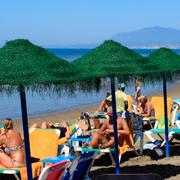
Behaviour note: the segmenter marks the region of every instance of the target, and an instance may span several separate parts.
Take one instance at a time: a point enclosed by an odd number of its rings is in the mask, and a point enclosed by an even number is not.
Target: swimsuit
[[[12,154],[11,153],[16,151],[22,148],[23,146],[24,148],[24,144],[20,144],[22,145],[18,145],[13,147],[6,147],[4,148],[4,152],[8,155]]]
[[[8,155],[9,155],[13,152],[17,151],[25,146],[23,145],[25,144],[20,144],[22,145],[18,145],[13,147],[6,147],[4,148],[4,152]],[[18,160],[12,159],[11,158],[12,167],[14,167],[14,163],[16,167],[21,167],[25,166],[25,164],[17,161]]]
[[[154,117],[155,115],[155,110],[153,109],[151,109],[150,113],[150,117]],[[147,114],[147,111],[145,109],[144,114]]]

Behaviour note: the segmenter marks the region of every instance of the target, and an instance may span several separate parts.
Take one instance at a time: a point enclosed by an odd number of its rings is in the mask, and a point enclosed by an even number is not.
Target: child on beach
[[[6,167],[11,168],[16,167],[20,167],[25,166],[25,161],[24,146],[23,141],[21,137],[20,133],[13,129],[13,123],[12,119],[8,118],[4,119],[6,120],[3,120],[2,124],[4,128],[0,135],[0,146],[2,147],[0,150],[0,164],[1,164]]]

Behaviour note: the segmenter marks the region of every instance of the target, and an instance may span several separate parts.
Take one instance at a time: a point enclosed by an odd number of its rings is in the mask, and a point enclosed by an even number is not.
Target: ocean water
[[[66,93],[63,93],[61,97],[54,93],[44,92],[40,94],[34,92],[28,91],[26,92],[27,104],[28,116],[34,116],[48,114],[50,113],[53,114],[82,106],[82,105],[97,104],[101,102],[105,95],[109,91],[110,93],[110,84],[98,92],[93,91],[90,93],[84,93],[80,91],[76,92],[73,96],[69,97]],[[0,93],[0,120],[6,117],[17,118],[21,117],[20,97],[18,92],[13,92],[10,96],[5,93]],[[90,49],[47,49],[51,52],[57,56],[67,60],[71,61],[82,56],[90,51]],[[152,92],[154,92],[158,90],[162,90],[162,82],[153,85],[147,84],[142,87],[142,93],[147,95]],[[134,51],[144,56],[146,56],[150,53],[154,51],[153,49],[149,50],[150,49],[135,49]],[[132,95],[134,94],[134,83],[130,82],[126,88],[126,93]],[[174,51],[180,55],[180,48]],[[169,87],[175,85],[172,83],[168,83],[167,86]]]

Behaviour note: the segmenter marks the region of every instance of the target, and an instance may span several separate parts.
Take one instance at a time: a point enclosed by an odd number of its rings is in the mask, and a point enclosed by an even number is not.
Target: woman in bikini
[[[20,167],[25,166],[25,157],[23,141],[21,137],[20,133],[13,129],[13,124],[12,119],[8,118],[4,119],[6,120],[3,120],[2,124],[4,128],[1,133],[0,136],[0,146],[2,147],[0,150],[0,164],[6,167],[11,168],[16,167]]]

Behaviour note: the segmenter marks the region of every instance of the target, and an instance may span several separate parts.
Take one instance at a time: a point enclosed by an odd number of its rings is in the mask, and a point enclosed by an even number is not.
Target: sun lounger
[[[81,180],[85,179],[86,176],[87,178],[90,169],[95,157],[95,152],[86,152],[76,157],[72,158],[72,156],[68,157],[64,157],[60,156],[49,158],[44,159],[43,161],[47,163],[53,163],[53,165],[48,165],[51,166],[56,167],[53,172],[56,174],[59,172],[58,167],[61,168],[60,162],[69,161],[69,163],[68,167],[66,166],[67,167],[66,170],[63,175],[63,177],[61,173],[61,177],[56,178],[56,179],[61,178],[59,179],[67,180],[71,179],[72,180],[77,180],[75,179]],[[45,167],[42,172],[43,175],[49,172],[47,172],[49,168],[50,167]]]
[[[30,139],[30,146],[31,156],[40,160],[41,161],[32,163],[32,174],[33,178],[38,177],[41,172],[42,168],[42,164],[41,160],[45,158],[46,157],[57,156],[58,146],[58,137],[59,137],[55,129],[32,129],[32,130],[29,137]],[[7,174],[13,170],[15,171],[13,172],[20,172],[21,178],[23,180],[27,180],[27,176],[26,167],[18,168],[14,168],[8,169],[2,166],[1,167],[0,166],[1,170],[0,174],[2,172]]]
[[[69,125],[70,132],[70,136],[73,137],[77,137],[77,136],[82,134],[82,130],[77,126],[79,125],[73,124],[70,126]],[[64,138],[60,138],[58,141],[58,144],[61,145],[62,145],[68,141],[69,139],[65,137],[62,137]]]
[[[161,118],[162,119],[164,116],[164,98],[160,96],[153,96],[151,99],[151,103],[153,104],[155,112],[155,116],[153,117],[144,117],[143,120],[144,121],[148,122],[152,130],[153,129],[160,128],[160,126],[163,126],[159,124]],[[172,111],[172,98],[168,97],[167,100],[168,117],[169,121],[170,120],[170,116]]]
[[[119,141],[119,163],[121,159],[121,157],[125,152],[127,152],[127,150],[131,148],[134,149],[135,152],[138,156],[138,154],[134,146],[133,133],[133,123],[129,124],[131,125],[130,130],[130,134],[128,135],[122,135]],[[113,157],[112,154],[113,152],[114,154],[114,148],[108,148],[104,149],[96,148],[80,147],[74,147],[74,151],[88,152],[105,153],[109,153],[112,163],[114,163],[115,162]],[[83,138],[81,138],[81,141],[83,141]],[[87,139],[86,137],[84,141]],[[89,138],[87,141],[89,142]]]
[[[133,104],[133,100],[132,96],[128,95],[127,94],[128,106],[128,110],[129,112],[133,112],[135,108],[135,105]]]
[[[148,137],[151,142],[155,142],[155,139],[151,136],[154,134],[158,135],[162,141],[161,145],[162,147],[165,143],[166,142],[163,136],[161,136],[165,134],[165,130],[163,129],[151,129],[153,130],[145,131],[146,136]],[[180,134],[180,129],[176,128],[171,128],[173,129],[168,129],[168,137],[169,141],[172,141],[174,137],[175,134]]]
[[[180,108],[180,99],[173,99],[173,108],[172,121],[172,125],[175,125],[176,124],[179,129],[180,127],[180,122],[176,122],[177,118],[177,112]]]
[[[0,167],[0,174],[2,174],[11,175],[11,177],[15,177],[12,179],[15,179],[20,180],[18,179],[24,180],[28,180],[27,176],[27,172],[26,167],[16,168],[10,168],[6,169],[8,168],[2,166],[1,164]],[[35,178],[39,176],[41,172],[42,168],[42,162],[34,162],[36,163],[32,163],[32,177]],[[1,178],[1,175],[0,176]]]
[[[173,104],[176,104],[180,106],[180,99],[173,99]]]
[[[63,161],[55,163],[56,164],[52,164],[48,166],[47,166],[44,168],[43,169],[40,175],[38,180],[49,180],[62,179],[63,176],[65,171],[68,166],[69,162],[69,160],[63,160]]]

